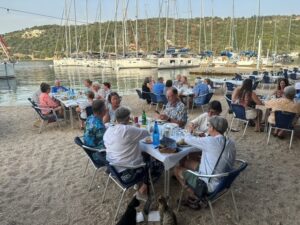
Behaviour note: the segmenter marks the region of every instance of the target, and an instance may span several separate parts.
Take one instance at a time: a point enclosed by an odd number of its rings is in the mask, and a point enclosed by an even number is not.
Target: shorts
[[[188,185],[190,187],[193,189],[197,188],[196,187],[197,181],[199,178],[195,175],[187,171],[184,171],[183,173],[183,177],[185,181]],[[196,171],[199,171],[199,165],[196,169]]]

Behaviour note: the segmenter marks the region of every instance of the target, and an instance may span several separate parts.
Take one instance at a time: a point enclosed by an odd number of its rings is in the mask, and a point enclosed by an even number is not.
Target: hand
[[[168,120],[170,118],[168,116],[164,114],[160,114],[159,117],[161,120]]]
[[[198,136],[201,137],[206,137],[206,134],[204,132],[200,132]]]
[[[196,127],[194,123],[190,123],[188,126],[188,128],[187,128],[190,133],[194,133],[193,132]]]

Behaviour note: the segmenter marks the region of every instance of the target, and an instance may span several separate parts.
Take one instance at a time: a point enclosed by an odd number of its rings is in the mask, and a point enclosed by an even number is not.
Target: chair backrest
[[[28,98],[28,100],[32,105],[33,107],[37,107],[38,105],[30,98]]]
[[[293,129],[293,125],[294,119],[296,115],[297,114],[289,112],[281,111],[275,111],[275,126],[282,129],[288,129],[292,130]]]
[[[143,98],[141,90],[137,89],[136,90],[136,91],[138,95],[139,98],[142,99],[143,99]]]
[[[194,103],[197,105],[205,105],[206,103],[207,96],[208,94],[212,94],[213,93],[209,93],[204,95],[198,96],[193,98]]]
[[[152,104],[153,103],[158,103],[157,95],[151,92],[149,93],[150,95]]]
[[[270,78],[268,75],[264,75],[263,78],[263,82],[266,84],[271,83]]]
[[[253,85],[252,90],[256,90],[257,87],[259,83],[259,81],[255,81]]]
[[[74,140],[75,143],[82,148],[94,165],[94,166],[98,168],[108,165],[108,163],[105,156],[105,153],[103,153],[103,154],[96,151],[91,150],[85,146],[81,139],[79,137],[75,137]]]
[[[168,102],[166,95],[160,95],[161,100],[164,105],[166,105]]]
[[[227,91],[233,91],[235,87],[234,84],[233,84],[229,82],[224,83],[226,84]]]
[[[247,120],[246,118],[245,107],[241,105],[237,104],[231,104],[231,108],[233,112],[235,117],[242,120]]]
[[[208,93],[206,96],[204,104],[208,104],[210,101],[214,93]]]
[[[231,109],[232,99],[232,95],[231,94],[227,94],[223,97],[225,98],[227,103],[229,107],[229,109]]]
[[[254,75],[258,75],[258,71],[253,71],[252,74]]]
[[[297,80],[297,76],[296,73],[291,73],[290,75],[290,79],[295,80]]]
[[[47,116],[42,114],[41,109],[40,108],[36,106],[32,106],[34,110],[35,110],[42,120],[48,120]]]
[[[239,74],[235,74],[234,80],[242,80],[242,76]]]
[[[250,78],[254,83],[256,81],[256,77],[254,76],[249,76],[249,80]]]
[[[87,117],[92,116],[90,115],[94,115],[93,114],[92,106],[88,106],[88,108],[87,106],[85,110],[86,110]]]
[[[229,172],[228,171],[228,175],[221,178],[220,177],[220,182],[216,188],[213,192],[209,194],[208,198],[211,200],[215,199],[214,198],[219,196],[219,193],[221,193],[224,191],[229,189],[234,181],[243,170],[245,170],[248,165],[248,163],[244,161],[240,160],[236,160],[235,162],[240,164],[238,168],[234,169]]]

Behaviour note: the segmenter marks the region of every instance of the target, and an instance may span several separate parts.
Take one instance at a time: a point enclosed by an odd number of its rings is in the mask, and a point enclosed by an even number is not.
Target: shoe
[[[33,125],[35,127],[40,127],[41,121],[40,120],[36,120]]]
[[[148,196],[148,195],[140,193],[138,190],[134,195],[136,196],[136,199],[144,202],[147,202]]]
[[[202,208],[201,207],[198,201],[193,201],[188,198],[189,199],[182,199],[181,204],[183,206],[188,207],[194,210],[198,210]],[[178,204],[179,200],[179,198],[177,201]]]

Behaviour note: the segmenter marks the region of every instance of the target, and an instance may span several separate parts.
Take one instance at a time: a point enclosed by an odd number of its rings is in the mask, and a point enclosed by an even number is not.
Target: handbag
[[[208,193],[208,188],[207,183],[202,180],[203,179],[198,178],[196,182],[196,186],[195,187],[194,192],[197,197],[203,200]],[[224,137],[224,143],[223,148],[216,163],[211,175],[213,175],[215,172],[217,166],[225,149],[226,145],[226,137]],[[208,180],[208,184],[210,182],[211,178],[211,176]]]

